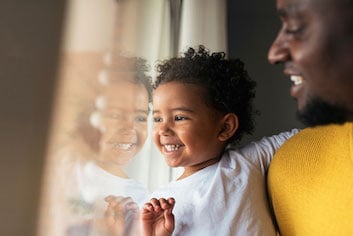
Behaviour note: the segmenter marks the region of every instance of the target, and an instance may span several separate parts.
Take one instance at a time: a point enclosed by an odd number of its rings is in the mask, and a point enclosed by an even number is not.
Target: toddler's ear
[[[238,128],[239,123],[238,122],[238,118],[236,114],[232,113],[228,113],[223,117],[222,126],[222,127],[219,133],[218,138],[221,141],[226,141],[233,136]]]

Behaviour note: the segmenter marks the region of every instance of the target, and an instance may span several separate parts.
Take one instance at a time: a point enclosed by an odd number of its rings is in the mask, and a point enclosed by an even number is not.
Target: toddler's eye
[[[147,120],[148,119],[144,116],[136,116],[135,119],[136,122],[146,122]]]
[[[185,117],[177,115],[176,117],[175,115],[175,120],[177,121],[181,121],[187,119]]]
[[[153,117],[153,122],[157,123],[162,121],[163,120],[159,117]]]

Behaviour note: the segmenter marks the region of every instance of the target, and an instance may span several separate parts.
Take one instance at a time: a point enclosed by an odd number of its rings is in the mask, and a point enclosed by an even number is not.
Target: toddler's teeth
[[[174,151],[179,149],[180,145],[176,144],[178,145],[165,145],[166,150],[169,151]]]
[[[116,144],[115,143],[114,148],[126,150],[130,149],[133,145],[134,144],[128,144],[118,143],[120,144]]]

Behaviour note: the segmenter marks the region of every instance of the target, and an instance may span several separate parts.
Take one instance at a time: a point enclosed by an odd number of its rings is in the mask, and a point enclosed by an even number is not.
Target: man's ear
[[[238,126],[239,124],[237,115],[233,113],[229,113],[225,115],[222,120],[222,127],[219,133],[218,138],[221,141],[226,141],[233,136],[238,128]]]

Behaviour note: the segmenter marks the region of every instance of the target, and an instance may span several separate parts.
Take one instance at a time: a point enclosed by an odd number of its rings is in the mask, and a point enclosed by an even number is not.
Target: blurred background
[[[91,104],[97,95],[98,77],[111,53],[117,53],[144,58],[151,67],[150,76],[155,77],[154,66],[157,61],[179,55],[190,46],[204,45],[212,51],[225,51],[231,58],[238,57],[245,61],[245,66],[251,76],[258,83],[255,106],[262,114],[256,118],[256,130],[253,135],[245,138],[242,143],[301,126],[295,119],[295,103],[289,96],[289,79],[283,76],[280,67],[271,66],[267,60],[267,51],[279,28],[279,24],[275,9],[275,1],[247,0],[101,0],[32,1],[5,0],[0,2],[0,61],[1,105],[0,132],[1,158],[0,181],[3,189],[0,196],[1,206],[0,235],[61,235],[52,217],[61,209],[52,206],[60,204],[60,197],[53,193],[53,189],[59,189],[58,180],[61,171],[57,164],[60,159],[60,150],[77,139],[74,133],[83,109]],[[168,168],[148,136],[142,151],[124,168],[129,177],[143,183],[151,191],[174,178],[179,173]]]

